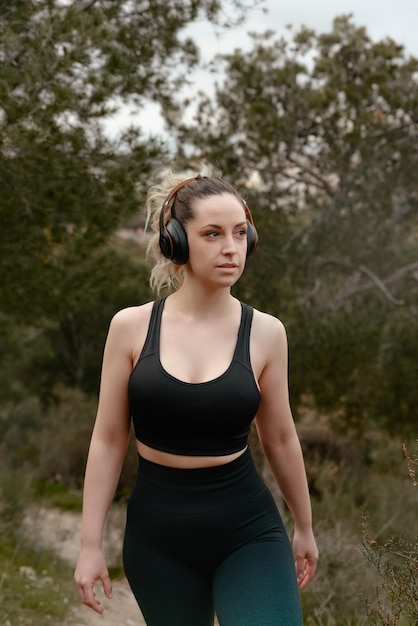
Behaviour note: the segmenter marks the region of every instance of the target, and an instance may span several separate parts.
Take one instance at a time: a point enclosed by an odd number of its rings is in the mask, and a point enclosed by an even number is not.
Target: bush
[[[305,626],[372,626],[371,613],[365,608],[364,596],[372,598],[379,583],[379,570],[366,567],[362,550],[362,519],[365,509],[372,512],[374,521],[382,534],[393,533],[395,528],[399,524],[405,534],[413,534],[416,530],[416,501],[411,493],[409,478],[405,475],[400,443],[378,433],[365,437],[360,441],[349,441],[334,435],[323,423],[315,435],[315,425],[310,424],[306,431],[299,427],[304,448],[309,484],[313,486],[312,503],[314,518],[314,527],[320,554],[317,575],[311,586],[301,594]],[[291,530],[292,523],[285,510],[285,520]],[[382,622],[388,626],[394,622]],[[405,624],[417,623],[416,620]],[[399,626],[406,623],[400,621]]]
[[[362,550],[364,555],[373,566],[379,575],[380,583],[376,589],[375,600],[372,606],[366,599],[366,607],[369,623],[374,625],[395,626],[399,624],[418,624],[418,534],[413,539],[402,533],[395,533],[384,539],[374,536],[369,529],[367,518],[364,517]],[[404,451],[411,481],[414,487],[418,486],[414,467],[418,466],[418,458],[412,459],[404,444]]]
[[[41,428],[33,442],[33,446],[38,446],[38,453],[37,472],[40,480],[38,494],[43,492],[47,499],[53,495],[55,505],[60,506],[66,501],[70,508],[77,508],[77,503],[80,499],[79,492],[83,485],[86,461],[97,407],[97,398],[86,394],[82,391],[60,386],[55,391],[55,401],[46,411]],[[116,496],[119,499],[127,496],[135,481],[137,469],[137,457],[136,448],[132,440],[122,471]]]

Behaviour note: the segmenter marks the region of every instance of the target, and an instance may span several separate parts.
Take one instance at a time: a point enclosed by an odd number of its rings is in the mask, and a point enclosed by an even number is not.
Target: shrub
[[[418,623],[418,534],[413,539],[402,533],[395,533],[384,539],[374,536],[369,529],[367,518],[363,519],[363,535],[362,552],[378,573],[380,582],[376,589],[374,605],[365,600],[369,624],[389,626]],[[418,464],[418,458],[411,459],[405,444],[403,447],[411,481],[414,487],[418,486],[415,472],[415,468]]]

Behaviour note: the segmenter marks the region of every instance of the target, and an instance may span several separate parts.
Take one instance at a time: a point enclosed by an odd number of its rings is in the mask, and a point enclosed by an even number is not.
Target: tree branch
[[[349,286],[341,290],[334,300],[333,308],[337,309],[342,305],[344,301],[359,293],[370,290],[377,287],[389,302],[397,306],[404,305],[404,301],[396,298],[389,292],[387,286],[397,282],[405,276],[415,271],[418,271],[418,261],[400,268],[382,280],[370,269],[363,265],[356,268],[352,268],[354,271],[346,282],[349,282]],[[369,278],[370,282],[354,286],[352,279],[357,271],[364,274]],[[348,267],[348,264],[334,260],[328,262],[339,264]]]
[[[379,279],[377,275],[365,266],[359,266],[359,271],[367,275],[372,281],[380,290],[391,303],[397,305],[403,305],[405,301],[396,299],[387,289],[383,281]]]
[[[299,168],[304,172],[318,181],[320,183],[316,183],[313,181],[306,181],[305,179],[301,179],[301,182],[306,182],[307,184],[311,184],[324,190],[329,196],[334,197],[335,193],[327,181],[321,176],[313,170],[305,165],[300,164],[297,159],[287,156],[287,160],[294,165]]]
[[[97,0],[88,0],[88,2],[79,10],[84,11],[86,11],[90,9],[95,3],[96,5]]]

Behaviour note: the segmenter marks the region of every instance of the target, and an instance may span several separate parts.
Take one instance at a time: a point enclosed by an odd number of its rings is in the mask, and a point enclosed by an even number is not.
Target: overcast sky
[[[236,48],[247,49],[251,44],[247,35],[248,31],[264,32],[269,29],[276,30],[278,35],[286,33],[286,26],[291,24],[297,31],[302,24],[318,32],[328,32],[332,27],[332,21],[336,16],[351,13],[356,26],[365,26],[370,37],[374,40],[390,37],[405,47],[406,52],[418,57],[418,0],[264,0],[262,7],[251,11],[246,22],[238,28],[217,34],[211,25],[202,21],[186,29],[186,33],[193,36],[201,48],[203,57],[208,60],[218,53],[228,53]],[[113,117],[106,126],[111,136],[117,135],[123,126],[138,120],[143,129],[151,133],[160,133],[162,125],[157,106],[150,106],[141,112],[125,109],[123,113]],[[197,74],[195,78],[196,88],[208,88],[208,77]]]
[[[204,42],[212,46],[215,53],[220,47],[230,50],[236,47],[242,47],[248,30],[264,31],[270,29],[283,33],[287,24],[292,24],[297,30],[302,24],[319,32],[324,32],[331,29],[333,20],[336,16],[349,13],[353,14],[354,22],[359,26],[366,26],[372,39],[379,39],[389,36],[405,46],[410,53],[418,57],[418,0],[265,0],[262,6],[267,10],[257,9],[250,12],[247,23],[234,32],[228,32],[219,40],[210,37],[210,29],[198,24],[192,28],[200,34],[199,42]]]

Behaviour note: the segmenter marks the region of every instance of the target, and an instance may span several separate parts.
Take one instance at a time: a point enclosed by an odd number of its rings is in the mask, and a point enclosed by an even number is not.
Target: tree
[[[146,101],[154,101],[166,110],[175,105],[170,95],[185,82],[188,69],[199,61],[197,44],[182,35],[183,26],[202,17],[220,25],[224,19],[222,3],[208,0],[142,3],[123,0],[69,1],[61,0],[18,0],[0,3],[0,183],[2,191],[0,202],[0,309],[26,324],[43,324],[43,318],[62,319],[83,307],[94,306],[95,285],[109,284],[109,266],[113,264],[123,270],[112,246],[105,254],[102,248],[124,219],[138,212],[144,198],[149,173],[168,153],[161,139],[149,136],[145,129],[130,127],[115,141],[105,135],[103,121],[123,106],[133,102],[140,111]],[[243,17],[247,2],[232,0],[228,5],[238,21]],[[137,270],[126,258],[126,276]]]
[[[339,416],[359,426],[372,416],[392,429],[413,428],[416,423],[418,342],[417,320],[418,270],[418,189],[415,173],[418,163],[418,60],[407,56],[403,48],[391,39],[372,42],[363,28],[355,27],[349,15],[336,18],[331,32],[319,35],[305,28],[288,38],[275,39],[272,32],[254,38],[253,48],[248,54],[238,50],[217,60],[225,65],[225,81],[217,87],[214,101],[201,93],[193,124],[178,124],[179,160],[205,158],[218,164],[226,175],[240,185],[254,213],[260,234],[259,258],[248,266],[248,275],[238,293],[282,317],[288,326],[291,349],[291,384],[295,403],[312,396],[320,409],[339,412]]]
[[[147,186],[147,177],[157,162],[167,154],[160,140],[148,136],[146,129],[130,128],[115,142],[105,136],[102,121],[128,103],[133,104],[140,110],[146,101],[153,101],[166,110],[173,106],[171,95],[185,82],[188,69],[198,62],[198,48],[190,38],[182,37],[182,27],[203,16],[215,23],[223,22],[223,3],[209,0],[134,2],[123,0],[28,0],[0,3],[0,130],[0,181],[2,192],[0,207],[0,247],[2,258],[0,269],[0,299],[3,309],[28,320],[41,311],[54,312],[62,296],[61,281],[70,270],[70,262],[76,257],[79,263],[90,256],[92,249],[105,241],[125,217],[136,212]],[[227,5],[235,11],[237,21],[243,17],[246,1],[232,0]]]

